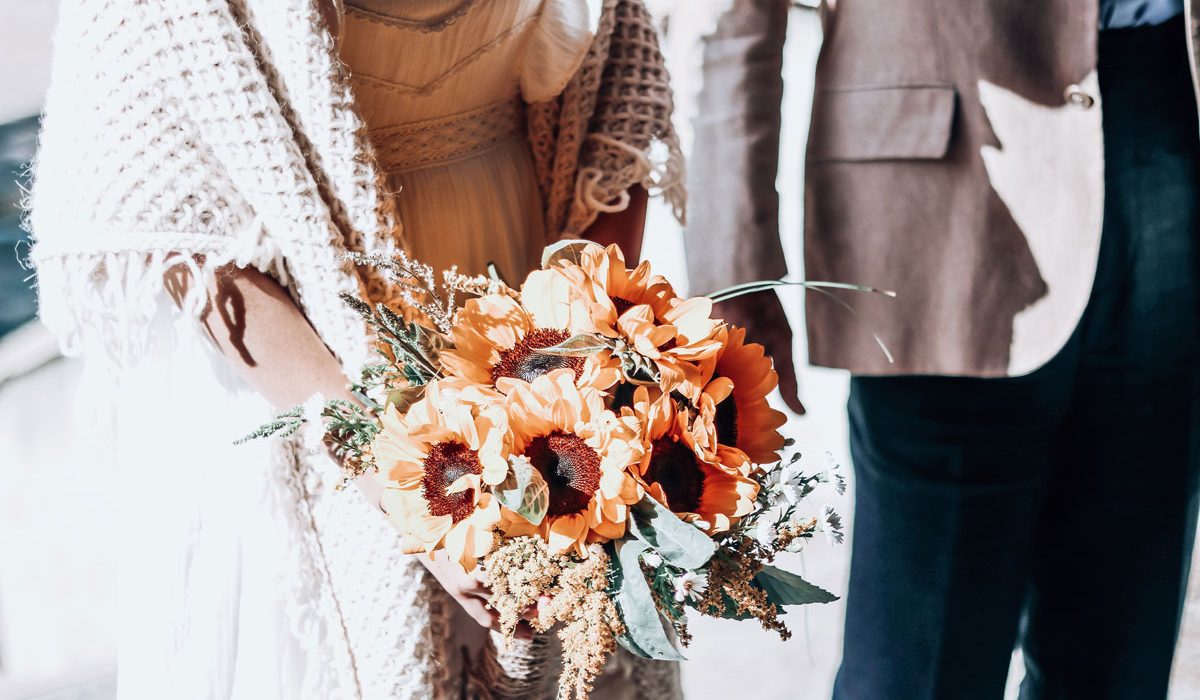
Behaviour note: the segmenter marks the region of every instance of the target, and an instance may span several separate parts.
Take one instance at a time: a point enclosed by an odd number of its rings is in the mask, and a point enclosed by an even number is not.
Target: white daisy
[[[706,592],[708,584],[708,580],[706,575],[688,571],[684,573],[675,579],[674,584],[676,601],[681,602],[697,600]]]
[[[841,517],[830,504],[823,507],[821,522],[821,529],[831,543],[836,544],[842,544],[844,540],[844,531]]]

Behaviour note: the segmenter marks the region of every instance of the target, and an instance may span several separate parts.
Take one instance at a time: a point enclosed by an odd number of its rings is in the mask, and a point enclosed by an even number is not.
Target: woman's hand
[[[477,567],[473,573],[466,573],[457,562],[449,560],[443,551],[438,551],[432,557],[421,555],[421,561],[441,585],[481,627],[497,630],[499,618],[496,612],[486,605],[492,593],[485,583],[485,579],[481,568]]]
[[[481,566],[470,573],[464,571],[458,563],[448,559],[443,551],[438,551],[432,557],[421,555],[422,562],[440,584],[458,603],[464,611],[482,627],[494,631],[500,631],[498,614],[486,604],[492,595],[484,572]],[[521,622],[514,633],[517,638],[526,639],[532,636],[533,630],[526,622]],[[524,616],[526,620],[537,618],[537,608],[533,607]]]

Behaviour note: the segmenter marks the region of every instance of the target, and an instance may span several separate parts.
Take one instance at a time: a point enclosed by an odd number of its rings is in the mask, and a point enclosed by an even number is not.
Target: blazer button
[[[1082,109],[1090,109],[1095,103],[1095,98],[1082,89],[1079,85],[1071,84],[1064,91],[1064,98],[1067,104]]]

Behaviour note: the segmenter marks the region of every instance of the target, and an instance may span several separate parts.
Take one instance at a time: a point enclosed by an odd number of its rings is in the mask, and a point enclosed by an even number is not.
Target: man
[[[843,663],[834,689],[837,699],[1001,698],[1014,643],[1025,652],[1022,698],[1165,698],[1195,534],[1200,466],[1200,130],[1197,124],[1194,0],[889,0],[840,0],[827,10],[806,162],[805,279],[862,283],[895,290],[898,298],[846,294],[858,318],[821,295],[807,298],[810,361],[852,371],[849,416],[856,481],[856,508]],[[728,71],[705,81],[697,143],[715,143],[720,122],[703,111],[736,105],[756,93],[755,57],[782,47],[775,28],[784,1],[749,0],[735,4],[705,54]],[[714,239],[736,235],[738,248],[776,250],[771,218],[750,205],[744,207],[736,231],[713,229],[695,215],[688,239],[695,269],[706,268],[708,287],[774,275],[779,271],[750,255],[708,257]],[[759,295],[723,310],[768,344],[784,376],[790,376],[790,343],[776,300]],[[773,188],[773,174],[734,166],[755,159],[726,155],[720,168],[692,173],[693,199],[709,206],[720,193]],[[762,123],[727,113],[725,125],[751,133]],[[749,172],[759,184],[731,183],[723,175]],[[896,357],[890,364],[870,334],[876,332]],[[741,58],[722,54],[721,47],[743,46]]]

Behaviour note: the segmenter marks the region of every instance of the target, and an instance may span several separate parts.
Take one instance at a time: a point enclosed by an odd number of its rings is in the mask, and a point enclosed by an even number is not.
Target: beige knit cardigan
[[[35,242],[30,258],[38,270],[41,317],[69,354],[101,354],[125,364],[146,348],[165,269],[183,264],[202,274],[228,263],[259,268],[283,283],[351,375],[370,356],[360,319],[337,299],[344,292],[388,300],[385,282],[345,261],[347,250],[383,252],[403,242],[402,224],[395,219],[391,198],[380,193],[380,177],[344,71],[316,0],[67,0],[63,5],[27,221]],[[604,0],[597,34],[580,71],[558,99],[528,109],[528,129],[551,238],[580,234],[600,212],[623,209],[629,186],[639,183],[663,194],[680,217],[683,209],[682,163],[671,121],[671,96],[654,28],[641,0]]]
[[[228,263],[261,269],[284,285],[351,377],[370,356],[369,338],[359,319],[337,297],[342,292],[391,300],[386,282],[346,261],[346,251],[385,252],[403,243],[402,228],[385,193],[342,66],[315,0],[64,0],[27,219],[35,243],[30,257],[37,268],[41,317],[68,354],[103,358],[116,367],[131,364],[150,348],[166,270],[180,264],[200,277]],[[295,560],[288,617],[306,655],[305,697],[458,698],[445,626],[447,602],[412,559],[401,555],[379,514],[329,501],[328,485],[294,444],[277,444],[279,494]],[[604,0],[595,40],[579,72],[558,100],[530,107],[528,132],[552,238],[579,234],[601,212],[625,207],[627,189],[636,182],[663,194],[679,214],[683,208],[682,164],[671,122],[671,97],[653,26],[641,0]],[[638,673],[638,697],[669,697],[678,692],[672,666],[659,664],[655,673]],[[337,589],[333,582],[340,570],[357,587]],[[196,312],[205,299],[197,293],[183,307]],[[375,586],[373,576],[390,578],[393,588]],[[404,599],[382,600],[388,591],[403,591]]]

